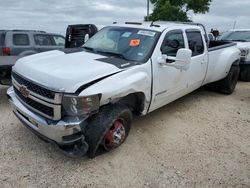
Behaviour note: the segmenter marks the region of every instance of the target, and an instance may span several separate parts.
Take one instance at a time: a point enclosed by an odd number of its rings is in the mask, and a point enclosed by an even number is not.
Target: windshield
[[[106,27],[100,31],[96,34],[83,45],[83,49],[84,48],[89,51],[100,54],[132,61],[146,62],[150,56],[160,34],[160,32],[153,31],[134,28],[120,27]]]
[[[221,39],[220,37],[221,40],[230,41],[248,42],[250,42],[250,31],[235,31],[231,32],[228,32],[222,35]]]

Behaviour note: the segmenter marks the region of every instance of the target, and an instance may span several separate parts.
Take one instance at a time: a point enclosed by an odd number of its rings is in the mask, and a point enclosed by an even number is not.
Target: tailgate
[[[12,67],[18,59],[22,57],[23,56],[0,56],[0,70],[1,70],[8,67]]]

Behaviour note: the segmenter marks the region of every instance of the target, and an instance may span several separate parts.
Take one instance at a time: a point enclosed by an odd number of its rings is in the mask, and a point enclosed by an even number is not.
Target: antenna
[[[158,25],[154,24],[154,21],[152,21],[150,25],[150,27],[160,27],[160,25]]]
[[[234,21],[233,29],[235,29],[237,22],[238,21]]]

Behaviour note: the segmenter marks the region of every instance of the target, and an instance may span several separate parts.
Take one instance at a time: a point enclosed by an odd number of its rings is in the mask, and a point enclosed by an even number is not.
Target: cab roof
[[[156,22],[128,22],[122,23],[114,22],[113,25],[109,25],[112,26],[125,27],[138,28],[152,30],[160,32],[163,32],[166,28],[175,27],[179,27],[185,29],[198,29],[200,30],[202,26],[205,30],[205,27],[201,24],[196,23],[176,22],[166,22],[158,21]]]

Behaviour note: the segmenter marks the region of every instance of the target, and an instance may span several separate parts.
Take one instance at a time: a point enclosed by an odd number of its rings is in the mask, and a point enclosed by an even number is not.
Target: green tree
[[[181,21],[185,22],[187,21],[191,21],[187,14],[191,11],[195,13],[203,13],[203,14],[209,11],[209,7],[212,0],[150,0],[154,7],[153,13],[148,16],[150,17],[145,17],[146,22],[147,21],[155,21],[159,20],[164,21]]]

